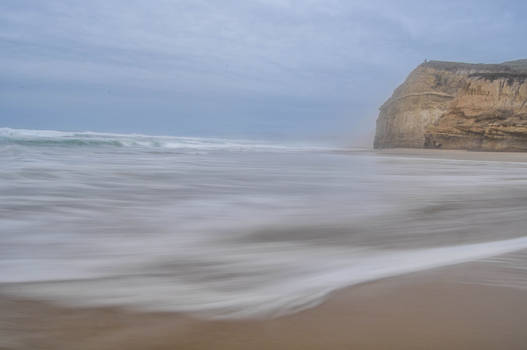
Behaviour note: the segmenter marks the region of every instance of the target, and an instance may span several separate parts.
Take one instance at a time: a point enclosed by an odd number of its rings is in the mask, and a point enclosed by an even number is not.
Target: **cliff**
[[[425,62],[412,71],[406,80],[380,108],[374,143],[374,148],[428,148],[463,149],[489,151],[527,151],[527,59],[497,64],[474,64],[433,61]]]

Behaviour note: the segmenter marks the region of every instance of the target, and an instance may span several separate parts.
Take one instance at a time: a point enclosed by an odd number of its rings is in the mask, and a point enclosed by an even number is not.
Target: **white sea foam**
[[[294,312],[316,305],[322,301],[327,294],[340,288],[383,278],[486,258],[527,248],[527,236],[515,239],[445,247],[399,251],[380,251],[372,249],[353,250],[337,249],[300,249],[296,247],[281,246],[276,253],[272,248],[242,251],[226,250],[220,251],[227,259],[208,263],[224,265],[215,269],[218,278],[231,275],[239,277],[208,281],[214,275],[194,275],[196,282],[178,278],[176,273],[164,270],[132,272],[116,275],[86,276],[86,272],[91,262],[70,266],[71,271],[61,270],[67,274],[60,276],[59,282],[15,285],[4,287],[4,291],[19,295],[43,298],[84,306],[125,305],[140,309],[185,312],[191,312],[214,318],[236,318],[277,316]],[[45,261],[33,261],[36,272],[45,270],[56,271],[58,265]],[[111,264],[123,263],[116,261],[98,261],[111,269]],[[198,265],[207,263],[207,259],[194,260]],[[214,252],[203,249],[200,254],[210,254]],[[133,265],[133,260],[126,263]]]

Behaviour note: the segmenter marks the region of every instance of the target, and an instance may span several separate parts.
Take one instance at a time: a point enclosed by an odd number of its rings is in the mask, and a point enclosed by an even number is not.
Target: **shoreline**
[[[433,157],[444,159],[472,160],[481,161],[495,161],[518,162],[527,162],[527,152],[499,152],[477,151],[466,150],[444,149],[409,148],[392,148],[388,149],[371,149],[371,152],[381,155],[399,155]]]
[[[338,290],[318,306],[293,314],[272,319],[204,320],[188,315],[169,312],[142,312],[112,307],[89,308],[56,306],[42,301],[13,298],[0,294],[0,349],[238,349],[446,349],[524,349],[527,344],[527,334],[524,326],[527,321],[527,290],[498,286],[491,286],[458,282],[466,277],[489,273],[487,265],[473,262],[378,280]]]

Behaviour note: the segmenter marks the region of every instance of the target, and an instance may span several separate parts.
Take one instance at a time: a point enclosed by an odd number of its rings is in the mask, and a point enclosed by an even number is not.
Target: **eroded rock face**
[[[374,148],[395,148],[400,147],[425,148],[462,149],[493,151],[527,151],[527,60],[519,60],[496,65],[472,64],[432,61],[421,64],[408,77],[404,83],[395,90],[391,98],[380,108],[374,144]]]

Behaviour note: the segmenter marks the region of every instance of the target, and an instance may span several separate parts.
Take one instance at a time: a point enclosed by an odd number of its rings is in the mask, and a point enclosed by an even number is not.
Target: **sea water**
[[[499,280],[499,284],[527,287],[527,258],[521,254],[510,259],[502,256],[527,248],[527,162],[505,158],[465,157],[376,153],[370,150],[237,140],[8,129],[0,129],[0,292],[83,306],[114,305],[149,310],[188,312],[208,317],[270,317],[294,312],[320,303],[332,290],[389,276],[481,259],[515,265],[514,279]]]

